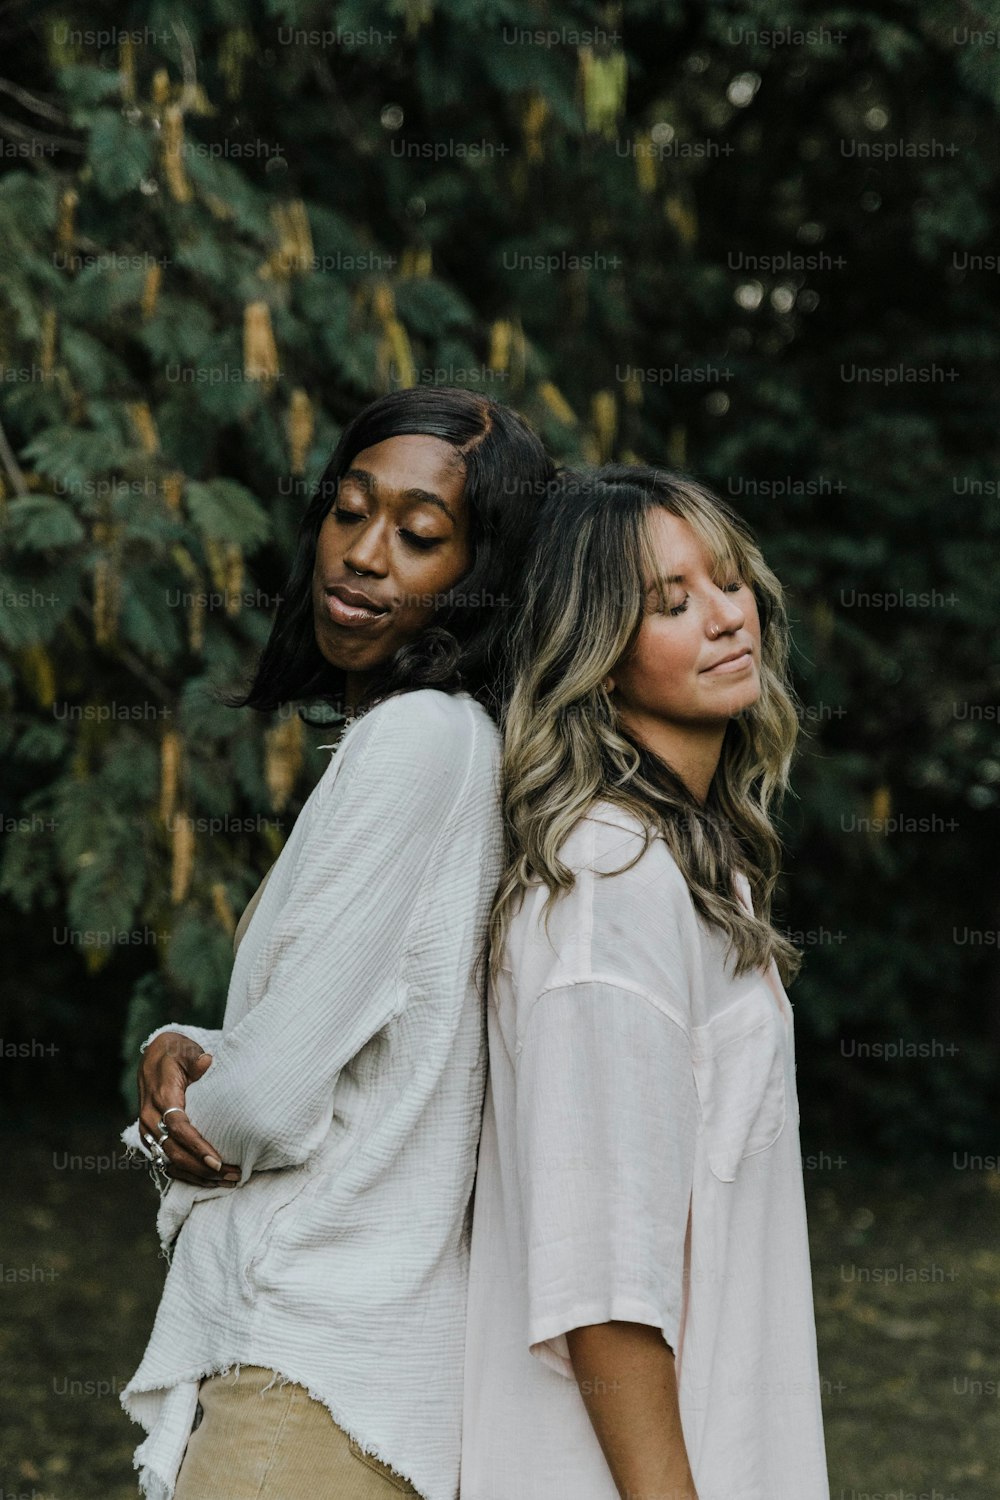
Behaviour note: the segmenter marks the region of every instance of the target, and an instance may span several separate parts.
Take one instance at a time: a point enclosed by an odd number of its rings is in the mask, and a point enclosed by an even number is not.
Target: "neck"
[[[349,713],[355,712],[361,699],[369,674],[346,672],[345,677],[345,689],[344,702],[345,710]]]
[[[694,723],[679,723],[637,710],[623,710],[620,714],[620,722],[636,740],[662,759],[680,778],[699,804],[703,806],[719,763],[726,730],[726,722]]]

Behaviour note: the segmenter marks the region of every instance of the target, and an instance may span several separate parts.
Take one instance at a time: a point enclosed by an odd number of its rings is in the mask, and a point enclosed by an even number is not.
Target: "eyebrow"
[[[428,504],[440,509],[457,528],[458,524],[457,519],[451,507],[437,494],[417,487],[411,487],[402,492],[403,498],[412,502]],[[375,476],[370,471],[351,467],[341,477],[341,482],[350,479],[357,481],[366,492],[377,497],[378,493],[378,484]]]
[[[667,584],[677,583],[680,584],[687,582],[687,575],[682,573],[665,577],[663,581]],[[647,584],[647,591],[651,590],[657,586],[657,581],[654,579]]]

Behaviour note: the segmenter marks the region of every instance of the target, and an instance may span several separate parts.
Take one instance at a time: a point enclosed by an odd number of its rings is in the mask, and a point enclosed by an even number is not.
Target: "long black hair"
[[[340,480],[358,453],[392,437],[418,434],[439,438],[459,451],[466,468],[465,498],[470,521],[471,567],[446,595],[433,620],[415,638],[401,646],[367,679],[359,709],[395,692],[425,687],[469,692],[498,720],[508,689],[504,642],[506,614],[519,594],[532,527],[554,469],[538,437],[519,414],[484,395],[459,388],[422,386],[388,393],[364,408],[345,428],[321,476],[300,524],[294,560],[248,692],[225,699],[229,706],[246,706],[265,712],[295,701],[312,700],[344,712],[345,673],[322,657],[314,633],[312,582],[319,529],[336,497]]]

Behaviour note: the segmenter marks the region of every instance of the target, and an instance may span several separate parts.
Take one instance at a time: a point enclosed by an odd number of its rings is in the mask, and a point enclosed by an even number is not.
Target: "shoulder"
[[[398,692],[380,702],[359,722],[391,719],[398,723],[432,723],[438,727],[449,725],[457,727],[485,724],[497,731],[492,719],[479,702],[464,692],[453,693],[428,687]]]
[[[352,725],[344,735],[333,759],[340,764],[331,785],[345,791],[362,777],[377,795],[380,786],[403,784],[418,800],[444,790],[458,791],[467,776],[487,771],[494,778],[500,755],[500,734],[486,710],[467,694],[451,694],[431,687],[402,692],[380,702]]]
[[[508,965],[517,995],[528,1006],[544,992],[596,981],[646,998],[675,1018],[687,1016],[689,980],[697,959],[697,927],[689,887],[663,838],[654,830],[647,839],[644,821],[616,804],[597,802],[579,818],[559,847],[558,857],[575,875],[572,887],[558,891],[547,910],[548,887],[538,881],[510,923]]]
[[[348,731],[341,743],[341,752],[351,749],[355,754],[382,751],[394,745],[404,745],[413,753],[427,752],[450,757],[468,755],[476,745],[486,745],[499,740],[499,732],[486,710],[468,695],[453,694],[430,687],[394,694],[368,711]]]
[[[595,802],[573,827],[560,849],[560,858],[576,872],[605,877],[594,881],[595,889],[614,885],[617,891],[628,890],[630,896],[653,896],[661,903],[665,897],[685,909],[692,904],[687,882],[668,845],[653,823],[648,824],[634,812],[616,803],[602,799]]]

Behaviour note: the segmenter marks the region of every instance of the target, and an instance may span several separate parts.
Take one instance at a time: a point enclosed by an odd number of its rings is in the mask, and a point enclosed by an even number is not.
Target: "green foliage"
[[[137,188],[152,165],[154,152],[153,142],[147,133],[137,131],[117,110],[98,110],[91,116],[88,149],[88,157],[96,185],[106,198],[116,200]]]
[[[195,526],[204,536],[237,542],[246,552],[253,552],[269,535],[270,523],[267,515],[249,491],[235,481],[220,478],[202,483],[191,482],[187,491],[188,509]]]
[[[747,516],[788,592],[805,735],[784,820],[789,859],[777,918],[802,937],[807,962],[795,990],[800,1075],[817,1129],[892,1146],[915,1139],[980,1146],[987,1119],[983,1051],[995,1043],[996,944],[963,945],[956,932],[995,932],[998,671],[996,362],[1000,344],[997,290],[997,52],[958,34],[980,25],[945,6],[846,5],[822,14],[769,0],[699,7],[645,0],[614,10],[587,0],[538,8],[515,0],[392,0],[374,10],[359,0],[144,4],[128,11],[140,39],[101,47],[86,38],[125,24],[107,0],[12,27],[7,72],[27,89],[3,109],[42,150],[7,160],[0,184],[0,395],[4,433],[0,632],[7,817],[0,880],[20,923],[45,908],[78,927],[147,926],[165,939],[99,960],[108,995],[130,996],[125,1056],[163,1019],[220,1020],[231,958],[229,925],[272,859],[325,759],[310,729],[292,798],[277,809],[268,790],[266,724],[222,707],[213,693],[242,683],[265,636],[308,491],[345,422],[365,400],[410,378],[481,387],[524,410],[560,458],[634,458],[693,469]],[[191,879],[175,894],[176,828],[163,814],[173,732],[180,750],[172,807],[193,818],[256,818],[255,831],[195,837]],[[847,1062],[842,1044],[899,1036],[958,1048],[911,1064]],[[290,490],[292,392],[308,395],[313,422]],[[932,380],[860,382],[855,367],[944,372]],[[69,993],[89,954],[67,950],[59,993]],[[927,829],[871,831],[879,814],[925,820]],[[928,596],[929,604],[858,604],[897,590]]]
[[[172,935],[167,962],[167,972],[177,985],[191,996],[191,1019],[196,1024],[218,1024],[219,997],[225,995],[232,963],[232,944],[216,923],[189,912],[178,921]]]
[[[49,548],[68,547],[82,541],[86,534],[85,529],[69,505],[50,496],[38,495],[26,495],[10,502],[7,509],[7,518],[9,526],[9,544],[14,551],[27,550],[44,551]]]

